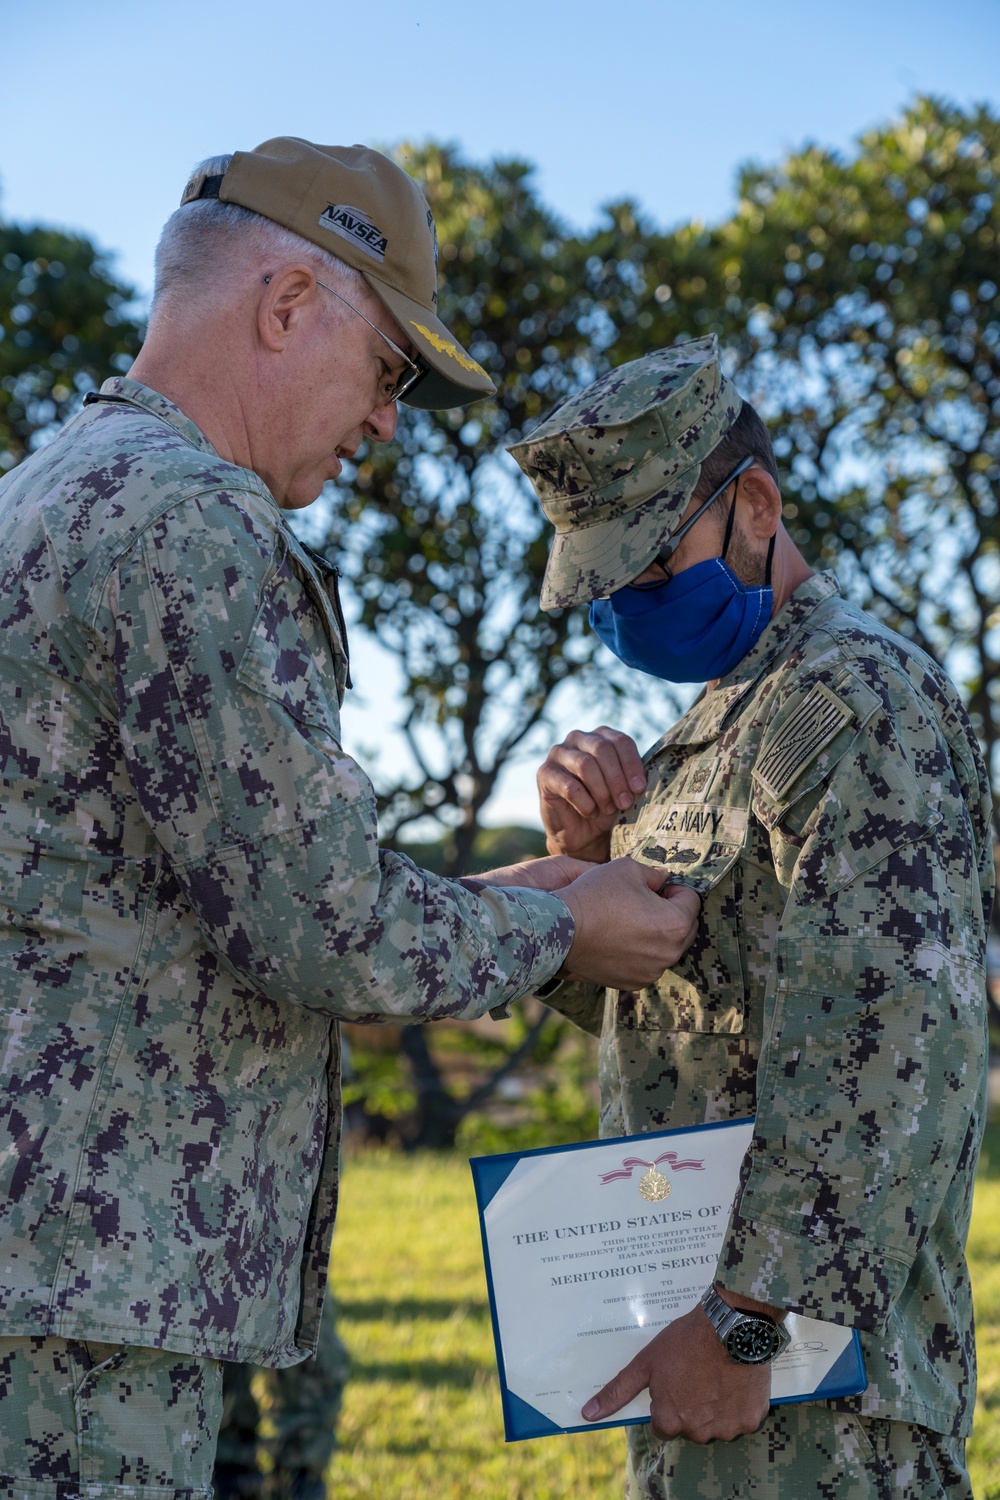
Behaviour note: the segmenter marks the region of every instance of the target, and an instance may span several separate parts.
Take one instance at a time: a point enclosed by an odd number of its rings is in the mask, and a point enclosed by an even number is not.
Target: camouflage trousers
[[[816,1402],[773,1407],[759,1431],[731,1442],[700,1445],[678,1439],[659,1444],[648,1425],[630,1427],[626,1500],[806,1500],[902,1500],[972,1500],[972,1491],[964,1463],[965,1439],[947,1437],[907,1423],[857,1417]]]
[[[249,1364],[226,1364],[223,1373],[223,1419],[217,1449],[217,1463],[236,1471],[255,1471],[262,1446],[270,1451],[274,1472],[303,1470],[322,1476],[334,1450],[338,1415],[349,1368],[349,1355],[337,1332],[335,1307],[332,1292],[326,1297],[315,1357],[284,1369],[261,1369]],[[270,1435],[265,1442],[261,1435],[261,1416],[265,1416]]]
[[[136,1346],[45,1338],[1,1338],[0,1343],[0,1500],[183,1500],[209,1500],[217,1432],[222,1412],[220,1362]]]

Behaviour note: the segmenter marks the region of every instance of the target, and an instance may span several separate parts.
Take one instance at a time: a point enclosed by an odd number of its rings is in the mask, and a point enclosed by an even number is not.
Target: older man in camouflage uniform
[[[832,574],[813,575],[780,523],[781,503],[767,430],[722,374],[712,337],[658,352],[615,371],[560,408],[514,451],[557,529],[542,599],[548,608],[591,601],[592,624],[626,662],[670,681],[708,680],[707,691],[641,760],[631,739],[607,728],[572,734],[549,755],[538,776],[550,850],[595,860],[625,853],[690,885],[703,899],[697,939],[654,986],[620,989],[566,986],[551,1001],[600,1035],[605,1136],[755,1116],[754,1134],[716,1272],[713,1297],[667,1328],[584,1409],[587,1419],[604,1419],[648,1385],[653,1424],[630,1429],[629,1495],[663,1497],[968,1497],[963,1451],[974,1402],[973,1317],[964,1248],[985,1105],[984,949],[992,892],[991,805],[978,744],[952,684],[927,656],[842,599]],[[795,1311],[858,1329],[867,1365],[868,1389],[856,1398],[769,1408],[769,1364],[734,1364],[719,1338],[727,1303],[759,1321]]]
[[[224,1359],[286,1367],[308,1356],[317,1339],[337,1197],[339,1019],[474,1017],[540,985],[565,962],[592,979],[644,983],[682,951],[697,902],[658,898],[663,875],[630,862],[587,872],[559,897],[547,892],[581,871],[575,862],[540,862],[465,885],[427,875],[402,856],[378,851],[372,785],[341,747],[339,710],[349,668],[334,571],[301,547],[280,512],[309,504],[363,443],[392,437],[399,397],[429,406],[462,404],[493,387],[437,318],[434,226],[419,188],[383,155],[280,138],[197,171],[161,240],[151,330],[130,379],[112,378],[74,421],[0,485],[0,743],[3,765],[2,1059],[5,1084],[0,1117],[0,1492],[8,1497],[208,1495]]]

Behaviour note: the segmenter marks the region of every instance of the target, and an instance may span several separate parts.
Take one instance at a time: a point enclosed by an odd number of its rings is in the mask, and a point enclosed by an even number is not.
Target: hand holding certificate
[[[582,1408],[590,1425],[606,1425],[608,1421],[622,1420],[615,1415],[644,1393],[654,1427],[660,1437],[684,1437],[699,1442],[732,1439],[758,1429],[769,1409],[771,1370],[768,1364],[744,1365],[732,1362],[701,1309],[697,1306],[664,1326],[628,1365]]]
[[[508,1440],[649,1419],[650,1399],[646,1386],[665,1349],[649,1347],[663,1329],[667,1366],[702,1358],[686,1339],[685,1319],[712,1280],[754,1122],[748,1120],[564,1148],[475,1159],[472,1163],[480,1212]],[[736,1386],[750,1404],[825,1398],[864,1389],[865,1379],[857,1336],[849,1329],[789,1314],[784,1322],[792,1341],[773,1365],[734,1368],[706,1319],[698,1312],[690,1322],[715,1344],[700,1348],[705,1358],[721,1355],[720,1371],[750,1371]],[[594,1422],[581,1421],[581,1408],[621,1371],[624,1381],[599,1404]],[[615,1412],[617,1395],[627,1403]]]

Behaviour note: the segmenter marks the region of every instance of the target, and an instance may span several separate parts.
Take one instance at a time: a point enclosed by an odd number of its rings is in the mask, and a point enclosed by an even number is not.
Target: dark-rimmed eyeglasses
[[[632,583],[625,586],[639,591],[661,587],[675,576],[669,565],[669,561],[686,535],[705,512],[734,481],[756,464],[757,460],[752,454],[744,457],[737,466],[697,509],[691,517],[674,533],[666,541],[662,549],[648,566],[656,563],[662,568],[665,576],[640,583]],[[729,533],[727,528],[727,543]]]

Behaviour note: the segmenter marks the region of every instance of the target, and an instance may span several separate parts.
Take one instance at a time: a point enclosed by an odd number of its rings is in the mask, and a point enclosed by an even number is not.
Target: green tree
[[[744,174],[741,210],[728,227],[729,275],[740,279],[742,296],[755,302],[740,347],[741,361],[777,425],[798,524],[820,563],[839,562],[864,603],[921,644],[948,667],[964,689],[976,727],[1000,777],[1000,409],[1000,120],[984,108],[965,112],[922,98],[898,121],[865,136],[854,159],[846,163],[818,150],[803,152],[776,171]],[[788,391],[789,363],[805,374],[799,393]],[[764,208],[764,233],[754,231],[759,209]]]
[[[100,384],[113,369],[127,369],[141,344],[141,329],[127,310],[134,291],[114,277],[105,255],[86,238],[38,226],[25,227],[0,222],[0,472],[20,462],[42,438],[73,414],[86,391]]]

